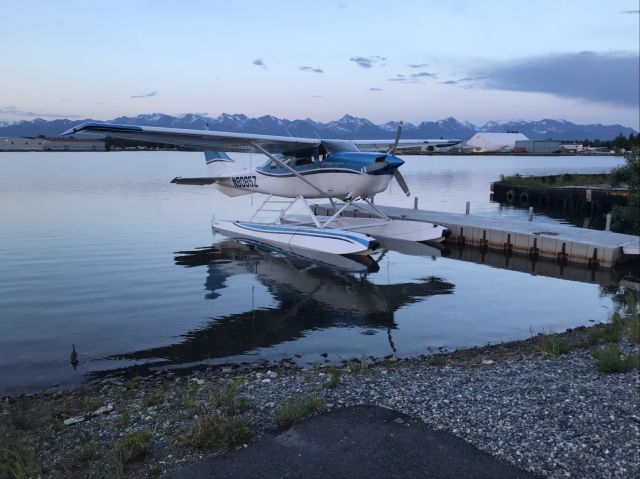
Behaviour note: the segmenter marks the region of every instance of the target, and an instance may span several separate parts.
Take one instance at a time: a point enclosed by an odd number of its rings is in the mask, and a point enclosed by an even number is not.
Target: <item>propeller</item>
[[[407,197],[411,196],[410,195],[410,191],[407,184],[398,168],[394,172],[394,177],[398,183],[400,187]],[[395,155],[395,152],[398,146],[401,136],[403,124],[403,121],[399,121],[398,127],[394,144],[389,150],[387,154]]]
[[[410,191],[407,184],[399,170],[400,169],[396,169],[394,172],[394,177],[398,183],[400,187],[407,197],[411,196],[410,195]]]
[[[378,157],[375,162],[369,164],[364,168],[364,172],[371,173],[386,168],[391,165],[386,160],[389,155],[393,156],[398,146],[401,136],[403,122],[400,120],[397,131],[395,141],[391,148],[386,152],[385,156]],[[411,195],[407,183],[397,167],[394,171],[394,177],[400,187],[407,197]]]
[[[399,143],[399,142],[401,135],[403,125],[403,121],[400,121],[398,125],[396,136],[394,144],[387,152],[387,154],[395,155],[395,152]]]

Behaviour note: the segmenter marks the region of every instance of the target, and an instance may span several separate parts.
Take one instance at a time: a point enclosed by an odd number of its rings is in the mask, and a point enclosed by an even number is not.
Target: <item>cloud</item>
[[[637,107],[640,101],[640,57],[635,54],[581,52],[520,59],[492,66],[475,76],[462,79],[458,82],[469,82],[474,86],[487,89],[549,93],[560,97],[573,98],[596,102],[601,102],[630,107]]]
[[[444,81],[439,82],[440,84],[451,85],[458,85],[462,88],[467,89],[474,89],[477,85],[478,82],[486,79],[486,76],[477,76],[473,77],[466,77],[455,80],[452,79]]]
[[[437,78],[437,74],[428,72],[419,72],[417,73],[413,73],[407,76],[403,74],[398,74],[393,78],[389,78],[388,81],[391,81],[403,83],[425,83],[424,80]]]
[[[268,69],[267,65],[264,62],[262,58],[258,58],[253,61],[253,65],[260,67],[266,70],[267,69]]]
[[[157,91],[153,91],[148,93],[139,95],[132,95],[131,98],[133,99],[142,98],[153,97],[158,95],[160,93]]]
[[[321,95],[312,95],[311,98],[323,98],[323,96]]]
[[[378,66],[383,66],[383,63],[386,59],[386,57],[377,56],[365,57],[355,56],[357,57],[351,57],[349,60],[355,63],[359,66],[363,68],[368,69],[377,64],[381,64]]]
[[[7,106],[5,107],[0,107],[0,114],[11,114],[19,116],[38,116],[38,114],[30,111],[27,111],[17,110],[15,106]]]
[[[324,71],[323,70],[319,68],[315,68],[310,66],[303,66],[298,68],[302,71],[309,71],[315,73],[324,73]]]
[[[33,112],[31,111],[19,110],[16,106],[10,105],[11,106],[0,107],[0,115],[4,114],[16,116],[21,117],[28,117],[35,118],[39,117],[44,118],[82,118],[82,116],[78,115],[62,113]]]
[[[435,78],[437,75],[433,73],[427,72],[418,72],[420,73],[411,74],[411,77],[415,79],[422,78]]]
[[[483,80],[487,78],[487,77],[483,75],[478,75],[480,76],[468,77],[464,77],[457,80],[456,82],[461,83],[469,82],[473,82],[479,80]]]
[[[625,10],[618,12],[621,14],[640,14],[640,10]]]
[[[383,91],[383,89],[374,87],[372,87],[367,90],[368,91],[372,91],[376,92]]]
[[[429,66],[429,64],[408,64],[407,66],[410,68],[416,69],[419,68],[424,68]]]

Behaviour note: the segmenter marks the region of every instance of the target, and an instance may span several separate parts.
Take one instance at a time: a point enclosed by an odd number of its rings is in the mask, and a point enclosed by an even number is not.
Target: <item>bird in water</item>
[[[79,363],[78,358],[78,353],[75,348],[75,345],[72,345],[72,351],[70,357],[70,362],[75,371]]]

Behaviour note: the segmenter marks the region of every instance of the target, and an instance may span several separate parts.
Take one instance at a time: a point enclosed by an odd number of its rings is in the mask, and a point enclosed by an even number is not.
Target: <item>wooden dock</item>
[[[500,217],[489,217],[375,205],[392,219],[402,219],[435,223],[445,226],[453,232],[446,243],[460,246],[471,245],[483,249],[499,251],[505,256],[524,255],[532,259],[542,258],[564,264],[570,263],[586,265],[593,269],[602,268],[612,268],[617,264],[630,260],[638,261],[640,250],[640,237],[631,235],[581,228],[565,225],[516,220]],[[350,207],[343,212],[343,216],[372,217],[366,210],[371,207],[366,206],[361,209]],[[334,210],[330,205],[313,205],[315,213],[321,215],[332,215]]]
[[[571,214],[579,214],[594,218],[610,212],[614,206],[626,206],[628,201],[629,188],[616,188],[603,184],[596,184],[589,186],[534,187],[510,184],[500,181],[491,183],[492,197],[494,201],[510,204],[516,204],[522,206],[534,206],[538,209],[556,209]],[[547,180],[551,186],[558,176],[542,176],[535,178],[543,182]],[[595,181],[607,175],[580,175],[584,176],[593,176]]]

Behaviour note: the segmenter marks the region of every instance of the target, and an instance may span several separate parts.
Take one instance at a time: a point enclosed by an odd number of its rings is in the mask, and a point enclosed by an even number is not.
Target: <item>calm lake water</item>
[[[391,354],[395,349],[400,357],[417,355],[441,348],[452,349],[529,337],[531,332],[554,331],[606,320],[613,300],[597,283],[545,277],[446,257],[434,257],[431,250],[376,252],[378,263],[334,265],[255,250],[210,233],[210,218],[247,219],[261,199],[258,195],[229,199],[211,188],[168,184],[174,176],[204,176],[206,171],[202,154],[185,152],[118,152],[110,153],[0,153],[0,394],[37,390],[55,384],[70,385],[96,377],[133,370],[139,375],[162,369],[299,356],[299,362],[321,362],[326,352],[331,360]],[[526,217],[527,212],[490,203],[489,184],[503,174],[550,174],[566,172],[606,172],[623,161],[619,157],[512,157],[408,156],[402,172],[422,208],[463,213],[468,200],[473,214]],[[376,203],[410,207],[414,204],[393,183],[389,191],[376,197]],[[80,363],[75,371],[68,362],[73,343],[78,348]],[[259,155],[234,155],[248,165],[263,162]],[[535,221],[558,221],[538,215]]]

